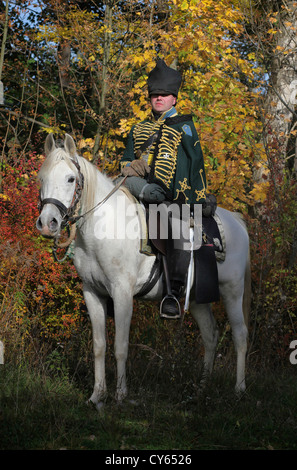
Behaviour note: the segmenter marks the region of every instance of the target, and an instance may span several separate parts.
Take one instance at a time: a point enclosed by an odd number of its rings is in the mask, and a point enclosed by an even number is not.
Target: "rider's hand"
[[[123,168],[122,173],[125,176],[138,176],[143,177],[150,172],[150,168],[146,161],[144,160],[133,160],[130,165]]]

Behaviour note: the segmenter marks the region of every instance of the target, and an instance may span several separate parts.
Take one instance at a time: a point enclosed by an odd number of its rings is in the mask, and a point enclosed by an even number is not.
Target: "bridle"
[[[58,248],[67,248],[75,238],[76,232],[76,223],[79,219],[83,218],[97,208],[105,203],[124,183],[127,177],[126,175],[108,194],[105,198],[97,203],[94,207],[82,214],[78,215],[80,201],[84,187],[84,176],[77,161],[71,159],[73,164],[77,167],[78,175],[76,179],[76,185],[72,201],[68,209],[60,200],[53,198],[46,198],[42,200],[39,192],[39,196],[38,209],[40,214],[45,204],[52,204],[56,206],[62,216],[61,229],[67,228],[68,232],[68,238],[64,243],[59,242],[60,233],[54,240],[53,255],[56,261],[63,261],[68,253],[65,256],[62,260],[58,260],[56,252]]]
[[[78,172],[78,176],[76,179],[76,185],[73,198],[71,203],[68,209],[62,202],[57,199],[53,198],[46,198],[42,200],[39,192],[39,199],[38,208],[40,214],[43,208],[47,204],[51,204],[55,205],[58,209],[62,217],[61,227],[64,228],[67,226],[76,222],[77,217],[76,213],[77,213],[78,204],[80,200],[84,186],[84,176],[82,172],[78,163],[74,160],[71,161],[76,167]]]

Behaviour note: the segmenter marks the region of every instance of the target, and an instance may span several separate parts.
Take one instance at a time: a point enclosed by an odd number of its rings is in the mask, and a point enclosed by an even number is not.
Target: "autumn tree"
[[[295,319],[296,315],[297,249],[297,221],[296,148],[296,27],[296,2],[280,0],[246,0],[241,4],[244,17],[245,42],[254,55],[255,62],[262,68],[262,80],[258,89],[258,115],[262,125],[262,135],[261,139],[265,152],[266,166],[260,166],[255,176],[259,182],[266,181],[268,188],[264,204],[260,204],[249,222],[252,255],[255,328],[260,328],[265,347],[269,345],[281,355],[288,346],[288,342],[296,330]]]
[[[295,200],[297,191],[296,184],[296,169],[297,153],[296,136],[297,132],[296,125],[296,104],[297,82],[296,66],[297,60],[296,35],[297,25],[297,2],[293,1],[286,2],[275,0],[268,2],[264,0],[258,1],[248,0],[245,4],[245,9],[247,38],[254,47],[255,58],[265,71],[265,81],[262,82],[260,100],[261,119],[263,123],[263,144],[267,158],[267,164],[269,168],[269,179],[275,202],[270,209],[270,219],[274,219],[277,229],[282,236],[282,262],[293,268],[297,258],[297,251],[296,236],[297,232]],[[260,171],[259,178],[263,175]]]
[[[259,71],[253,55],[243,58],[237,47],[236,40],[243,32],[244,17],[241,11],[234,7],[234,1],[203,2],[187,1],[171,1],[169,11],[170,15],[165,27],[158,24],[150,26],[148,38],[138,47],[131,50],[129,62],[139,68],[143,68],[143,73],[129,94],[134,115],[129,118],[122,119],[117,133],[125,136],[136,119],[144,119],[150,111],[144,90],[148,71],[153,67],[157,52],[169,65],[175,62],[183,74],[183,83],[178,102],[179,112],[189,112],[193,114],[204,152],[210,190],[217,195],[219,203],[226,207],[244,210],[246,205],[265,198],[265,182],[253,184],[253,172],[254,166],[265,164],[265,156],[262,147],[257,119],[257,94],[252,91],[248,84],[253,83]]]
[[[198,2],[190,0],[164,2],[160,0],[88,2],[50,0],[44,3],[40,0],[29,25],[10,29],[10,40],[18,44],[27,66],[19,62],[17,67],[23,67],[22,75],[11,66],[13,58],[9,51],[6,55],[6,72],[9,77],[8,89],[16,88],[11,77],[23,76],[20,99],[13,96],[14,113],[17,107],[18,126],[11,129],[20,137],[28,134],[28,130],[35,139],[40,133],[35,132],[42,122],[48,131],[62,132],[66,130],[81,140],[81,150],[104,169],[115,172],[128,130],[136,120],[145,118],[150,111],[146,89],[146,77],[159,54],[170,65],[174,63],[183,73],[183,83],[178,104],[179,112],[189,112],[193,114],[204,152],[210,190],[216,194],[221,205],[242,210],[265,197],[265,182],[253,182],[254,167],[264,165],[257,121],[256,95],[251,89],[258,71],[253,55],[243,55],[238,44],[244,30],[244,16],[238,6],[240,2],[228,0]],[[23,6],[10,13],[12,27],[18,23]],[[3,112],[4,125],[14,116]],[[31,119],[24,128],[24,134],[20,134],[25,117]],[[28,0],[27,8],[33,8]]]

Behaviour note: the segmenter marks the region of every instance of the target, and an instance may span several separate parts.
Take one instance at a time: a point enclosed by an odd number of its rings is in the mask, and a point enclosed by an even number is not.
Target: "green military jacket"
[[[131,163],[134,159],[139,158],[145,159],[152,168],[147,178],[149,183],[157,183],[164,189],[168,200],[186,204],[201,203],[205,200],[206,188],[206,180],[203,156],[197,132],[190,114],[178,116],[174,107],[155,120],[145,120],[133,126],[129,134],[126,148],[121,161],[121,169]]]

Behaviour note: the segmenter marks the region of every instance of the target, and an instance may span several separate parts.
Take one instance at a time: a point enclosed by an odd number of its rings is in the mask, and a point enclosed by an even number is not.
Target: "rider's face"
[[[164,112],[169,110],[170,108],[176,104],[176,98],[174,95],[162,94],[153,94],[150,96],[151,104],[152,108],[154,112],[159,113],[164,113]]]

